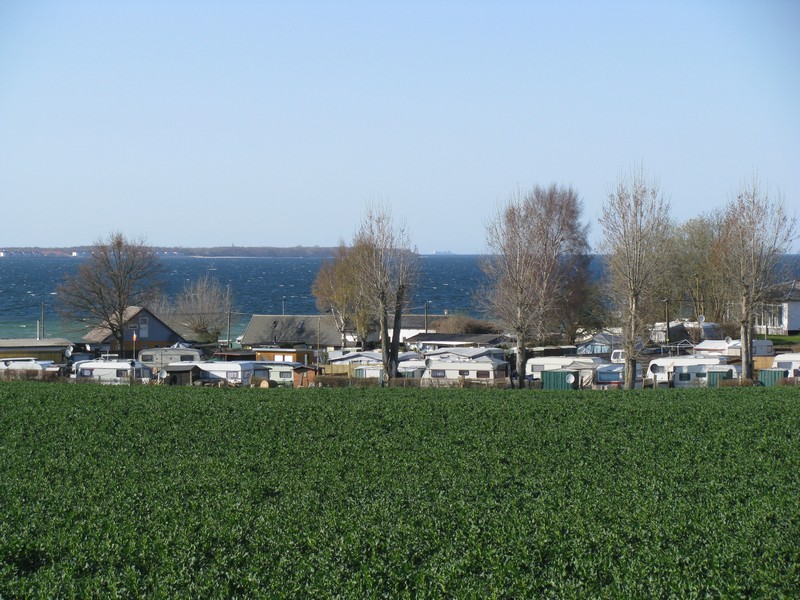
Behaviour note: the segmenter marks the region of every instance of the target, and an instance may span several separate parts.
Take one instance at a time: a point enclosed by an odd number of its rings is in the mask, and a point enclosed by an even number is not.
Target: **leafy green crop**
[[[800,391],[796,388],[640,391],[635,393],[527,392],[516,390],[333,389],[302,390],[76,386],[14,382],[0,385],[0,597],[219,597],[606,597],[793,596],[800,587]]]

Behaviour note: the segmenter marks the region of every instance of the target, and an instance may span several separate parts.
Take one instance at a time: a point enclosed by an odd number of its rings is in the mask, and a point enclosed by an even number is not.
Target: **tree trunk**
[[[742,296],[742,317],[740,331],[742,370],[742,377],[747,380],[754,380],[754,369],[752,353],[752,306],[747,296]]]
[[[525,389],[525,368],[526,364],[525,353],[525,345],[524,334],[518,332],[517,336],[516,349],[516,363],[517,377],[519,389]]]

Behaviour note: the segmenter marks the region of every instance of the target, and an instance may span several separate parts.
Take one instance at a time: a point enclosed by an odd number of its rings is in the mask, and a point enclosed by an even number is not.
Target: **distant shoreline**
[[[171,257],[194,258],[259,258],[263,257],[288,258],[330,258],[336,255],[338,247],[303,246],[285,247],[255,247],[249,246],[235,247],[170,247],[152,246],[159,257],[167,258]],[[89,255],[94,246],[76,246],[47,248],[39,247],[18,247],[0,248],[0,257],[28,256],[33,257],[79,257]],[[458,256],[459,254],[446,251],[437,251],[423,256]]]

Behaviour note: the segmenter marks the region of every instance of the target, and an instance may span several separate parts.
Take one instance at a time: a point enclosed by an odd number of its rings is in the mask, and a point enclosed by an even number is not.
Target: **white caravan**
[[[774,357],[772,368],[788,370],[788,377],[800,377],[800,353],[785,353],[783,354],[779,354]]]
[[[594,389],[621,389],[624,385],[625,364],[617,362],[612,362],[614,363],[598,366],[595,372]],[[642,388],[643,384],[643,375],[641,365],[637,363],[636,368],[636,374],[634,380],[634,388]]]
[[[542,371],[549,371],[562,369],[566,369],[580,371],[581,377],[581,387],[586,387],[590,385],[594,377],[594,373],[599,367],[609,364],[608,360],[598,357],[582,355],[581,356],[571,355],[565,356],[541,356],[528,359],[525,366],[525,375],[527,380],[542,380]]]
[[[144,349],[139,352],[138,358],[141,363],[150,368],[153,372],[157,372],[163,367],[169,364],[179,362],[198,362],[202,360],[201,352],[197,349],[184,346],[171,346],[173,347]]]
[[[255,379],[268,380],[270,373],[269,366],[259,361],[198,361],[191,363],[172,363],[176,364],[195,364],[201,371],[201,383],[207,385],[215,385],[248,386],[255,383]]]
[[[645,383],[654,387],[668,387],[672,383],[676,387],[695,387],[702,384],[695,382],[698,379],[703,379],[707,377],[707,366],[712,365],[721,365],[727,362],[724,357],[716,356],[674,356],[654,359],[650,362],[646,374]]]
[[[452,361],[429,359],[425,360],[426,368],[420,379],[420,385],[429,387],[446,386],[456,386],[468,382],[489,385],[507,384],[509,380],[509,362],[490,356],[486,356],[472,361]]]
[[[0,359],[0,377],[7,379],[36,378],[40,379],[44,378],[46,373],[49,376],[58,376],[61,372],[61,366],[57,365],[51,360],[41,360],[31,357],[14,357]]]
[[[150,368],[135,360],[112,358],[114,359],[104,359],[81,361],[73,364],[73,376],[77,382],[93,382],[114,385],[136,383],[150,383],[152,375]]]

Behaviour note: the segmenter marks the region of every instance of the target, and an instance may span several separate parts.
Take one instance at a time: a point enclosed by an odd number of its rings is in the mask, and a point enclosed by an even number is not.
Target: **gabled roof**
[[[342,343],[342,337],[336,326],[333,315],[253,315],[242,337],[241,342],[243,346],[256,347],[278,346],[288,348],[298,346],[317,347],[340,347]]]
[[[146,308],[135,306],[130,306],[123,312],[123,327],[134,318],[145,312],[147,316],[159,322],[166,328],[172,331],[179,338],[184,339],[184,338]],[[83,336],[82,340],[87,343],[92,344],[101,344],[109,341],[112,336],[110,328],[106,325],[95,328]]]

